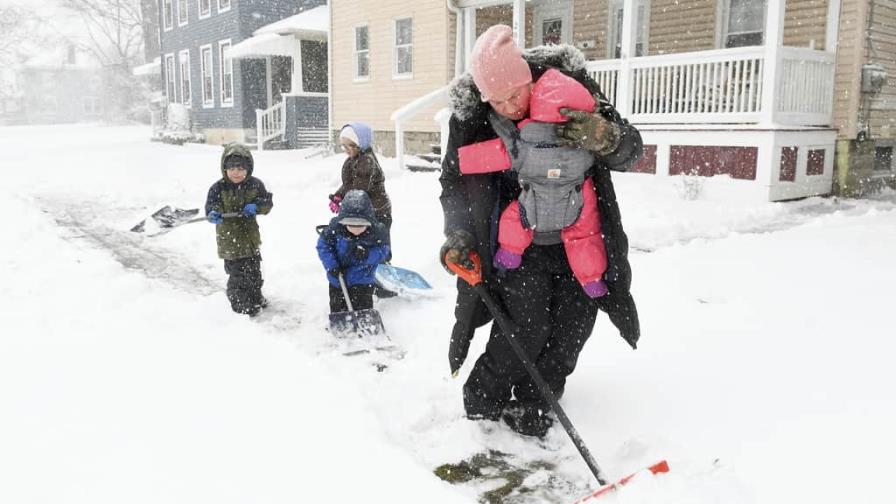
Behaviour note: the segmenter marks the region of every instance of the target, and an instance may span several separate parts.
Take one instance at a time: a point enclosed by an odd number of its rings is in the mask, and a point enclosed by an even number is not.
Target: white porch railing
[[[285,111],[284,102],[282,101],[267,109],[256,109],[257,147],[259,151],[264,150],[264,142],[278,137],[282,138],[285,133]]]
[[[396,110],[391,114],[390,119],[395,125],[395,144],[396,156],[399,167],[404,168],[404,131],[402,125],[403,121],[410,118],[435,105],[447,105],[448,101],[448,86],[446,85],[416,99]]]
[[[772,104],[763,102],[763,73],[766,67],[764,47],[759,46],[632,58],[628,63],[629,73],[626,80],[620,78],[621,60],[588,61],[587,70],[622,114],[636,124],[755,123],[760,122],[760,113]],[[834,59],[833,54],[809,49],[782,47],[780,53],[781,69],[774,100],[774,123],[790,125],[828,125],[831,121],[833,93]],[[618,89],[626,81],[629,90]]]

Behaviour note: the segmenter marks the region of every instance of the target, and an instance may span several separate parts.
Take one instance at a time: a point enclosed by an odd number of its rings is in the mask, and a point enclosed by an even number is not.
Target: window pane
[[[310,41],[301,41],[302,72],[303,86],[303,90],[307,92],[319,92],[323,93],[327,92],[328,80],[327,55],[326,44],[322,42]]]
[[[753,33],[747,33],[733,34],[728,36],[726,42],[726,48],[763,45],[763,36],[762,32],[755,32]]]
[[[355,46],[356,50],[367,50],[369,42],[368,41],[368,26],[362,27],[356,27],[356,42]]]
[[[369,76],[369,58],[367,52],[362,52],[357,54],[357,66],[356,75],[359,77],[365,77]]]
[[[403,19],[396,21],[396,45],[412,44],[412,19]]]
[[[763,27],[765,6],[764,0],[730,0],[730,6],[728,24],[728,33],[762,31]]]
[[[396,57],[397,59],[396,70],[398,74],[412,73],[412,52],[410,47],[402,47],[396,49]]]
[[[542,24],[542,43],[545,45],[556,45],[561,43],[562,27],[562,20],[558,18],[556,19],[545,20]]]

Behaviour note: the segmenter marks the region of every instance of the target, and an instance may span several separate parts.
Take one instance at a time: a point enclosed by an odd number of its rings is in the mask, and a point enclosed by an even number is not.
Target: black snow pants
[[[521,329],[516,339],[558,398],[562,396],[567,378],[574,370],[580,353],[593,330],[598,310],[596,303],[589,298],[573,275],[562,244],[541,246],[533,244],[525,251],[520,268],[508,271],[497,282],[493,290],[509,316]],[[521,407],[549,410],[549,406],[499,330],[497,323],[493,323],[491,334],[484,354],[479,357],[464,387],[463,393],[466,412],[470,418],[498,419],[513,394]]]
[[[224,261],[225,272],[229,275],[227,286],[227,297],[234,312],[243,314],[256,315],[266,303],[265,299],[261,292],[263,281],[261,269],[261,255],[255,255],[249,257]]]
[[[375,285],[359,284],[353,285],[347,287],[353,309],[357,310],[373,308],[373,296]],[[331,313],[343,312],[348,311],[348,307],[345,301],[343,293],[341,288],[329,284],[330,309]]]

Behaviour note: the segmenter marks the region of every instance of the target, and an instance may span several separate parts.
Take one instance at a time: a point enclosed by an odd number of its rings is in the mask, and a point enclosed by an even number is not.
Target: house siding
[[[221,83],[219,41],[230,39],[232,46],[251,36],[255,30],[265,25],[313,7],[327,3],[321,0],[287,0],[274,2],[266,0],[231,0],[231,10],[218,13],[217,0],[212,0],[211,16],[200,20],[197,0],[173,0],[175,15],[174,27],[170,30],[160,29],[160,44],[162,56],[173,53],[176,59],[177,85],[176,98],[170,101],[182,102],[179,86],[181,79],[177,56],[180,51],[190,49],[190,78],[192,102],[190,109],[194,129],[203,130],[249,129],[255,127],[255,108],[267,108],[266,73],[264,59],[233,60],[233,106],[222,107],[220,92]],[[214,89],[214,107],[203,108],[201,97],[201,81],[200,46],[211,45]],[[188,1],[188,24],[179,27],[176,20],[177,6],[180,1]],[[220,140],[227,136],[217,131],[214,136]],[[161,28],[163,14],[159,12]],[[166,78],[163,64],[163,83]]]
[[[395,125],[389,118],[392,112],[411,101],[447,84],[453,76],[453,68],[445,56],[454,42],[449,43],[449,13],[443,0],[424,0],[412,3],[402,0],[384,0],[377,2],[334,2],[331,6],[331,52],[332,62],[331,75],[332,123],[335,129],[350,121],[361,121],[371,124],[376,131],[393,130]],[[407,17],[413,18],[413,78],[396,78],[392,77],[393,25],[394,20]],[[370,75],[368,79],[359,81],[354,78],[354,28],[366,24],[369,31],[369,61]],[[433,118],[439,107],[434,106],[402,124],[406,131],[438,132],[438,126]],[[376,144],[383,145],[382,141],[378,139]]]
[[[872,137],[888,139],[896,138],[896,2],[875,1],[869,10],[871,36],[866,47],[867,63],[882,65],[888,76],[887,81],[880,93],[876,94],[868,100],[868,106],[869,124]]]

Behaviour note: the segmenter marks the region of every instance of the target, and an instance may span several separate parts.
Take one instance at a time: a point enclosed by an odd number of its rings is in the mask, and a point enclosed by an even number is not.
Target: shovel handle
[[[344,275],[340,272],[338,278],[344,298],[349,312],[353,312],[354,310],[350,298],[346,283],[344,279]]]
[[[469,268],[460,263],[449,260],[447,252],[444,261],[449,269],[465,281],[471,286],[475,286],[482,283],[481,260],[478,254],[474,251],[470,251],[468,254],[472,267]]]

